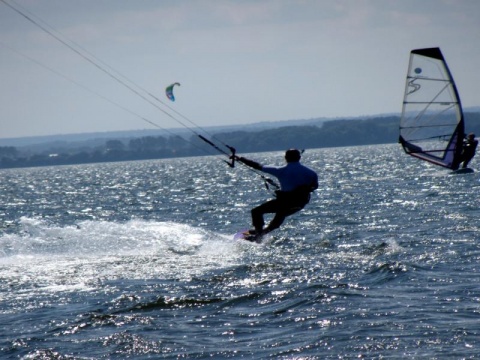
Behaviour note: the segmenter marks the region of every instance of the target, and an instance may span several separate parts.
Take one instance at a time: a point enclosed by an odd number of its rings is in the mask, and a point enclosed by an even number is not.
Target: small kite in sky
[[[173,93],[173,89],[175,85],[181,86],[179,85],[181,84],[177,82],[172,84],[168,86],[167,85],[166,91],[166,95],[171,101],[175,101],[175,98]]]

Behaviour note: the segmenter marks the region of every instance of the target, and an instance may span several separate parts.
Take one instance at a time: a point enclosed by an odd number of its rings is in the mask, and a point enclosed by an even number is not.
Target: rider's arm
[[[237,157],[236,159],[241,162],[248,166],[253,168],[257,170],[262,170],[262,165],[252,160],[242,157]]]

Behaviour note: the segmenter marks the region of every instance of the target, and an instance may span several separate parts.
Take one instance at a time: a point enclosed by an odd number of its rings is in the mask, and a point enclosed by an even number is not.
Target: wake
[[[245,245],[233,241],[231,234],[221,234],[184,224],[138,220],[132,220],[122,223],[90,220],[67,226],[53,225],[41,220],[24,217],[20,219],[21,230],[14,234],[0,234],[0,264],[1,280],[6,284],[14,284],[27,292],[80,290],[90,291],[101,288],[105,282],[120,280],[173,279],[187,279],[193,276],[201,276],[208,271],[226,268],[240,264],[245,253]]]

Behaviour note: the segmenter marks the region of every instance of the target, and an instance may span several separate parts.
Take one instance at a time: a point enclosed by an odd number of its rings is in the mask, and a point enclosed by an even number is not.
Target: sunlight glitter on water
[[[217,234],[182,224],[150,222],[139,220],[133,220],[126,223],[112,223],[101,221],[83,221],[76,227],[69,226],[63,227],[53,226],[38,220],[23,218],[24,233],[16,235],[2,235],[0,239],[4,254],[0,259],[3,283],[22,288],[24,298],[46,292],[93,291],[106,280],[119,279],[126,275],[129,279],[185,277],[203,273],[212,268],[236,263],[243,252],[232,251],[231,240],[229,236]],[[8,293],[1,293],[8,298]],[[18,297],[18,293],[11,295]]]

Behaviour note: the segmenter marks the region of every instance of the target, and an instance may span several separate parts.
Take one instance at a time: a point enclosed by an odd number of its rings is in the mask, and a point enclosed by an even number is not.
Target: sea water
[[[318,172],[321,185],[304,211],[293,215],[261,245],[231,239],[236,231],[250,226],[250,209],[271,197],[260,176],[239,165],[232,170],[216,157],[207,157],[69,166],[0,170],[0,359],[179,359],[267,358],[286,359],[477,358],[480,353],[480,274],[479,175],[475,174],[457,175],[405,155],[397,144],[386,145],[307,150],[301,160]],[[282,165],[284,152],[247,154],[251,158],[265,164]]]

